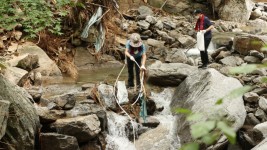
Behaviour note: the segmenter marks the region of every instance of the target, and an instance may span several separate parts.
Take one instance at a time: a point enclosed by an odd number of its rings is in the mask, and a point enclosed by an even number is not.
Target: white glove
[[[206,30],[201,30],[201,32],[205,34],[206,32]]]
[[[135,61],[134,57],[132,56],[130,56],[130,60]]]
[[[146,70],[145,66],[143,64],[140,69],[142,70]]]

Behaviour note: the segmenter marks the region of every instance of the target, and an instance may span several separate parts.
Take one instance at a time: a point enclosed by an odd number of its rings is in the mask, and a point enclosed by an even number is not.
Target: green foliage
[[[63,8],[67,5],[70,4],[71,0],[57,0],[55,5],[52,5],[45,0],[19,0],[21,1],[13,0],[1,0],[0,11],[0,28],[8,31],[13,30],[16,26],[21,25],[24,31],[27,32],[30,38],[35,38],[37,33],[43,30],[47,29],[53,33],[61,36],[61,27],[62,17],[66,16],[69,13]]]
[[[208,116],[207,120],[203,120],[203,118],[204,114],[199,113],[195,113],[190,110],[183,108],[178,108],[177,110],[176,108],[176,113],[185,114],[186,116],[186,120],[191,123],[190,124],[190,131],[191,135],[194,140],[198,140],[198,142],[189,143],[182,146],[181,150],[197,150],[199,147],[199,143],[203,143],[207,145],[215,144],[214,143],[215,141],[219,139],[222,134],[226,136],[231,144],[234,144],[236,141],[236,135],[235,131],[231,128],[231,124],[223,115],[219,115],[219,113],[215,112],[214,111],[214,115]],[[230,100],[234,99],[237,97],[241,96],[245,93],[251,90],[252,86],[243,86],[245,87],[238,88],[232,91],[228,94],[221,98],[216,101],[215,106],[218,105],[216,106],[223,104],[223,101],[227,99]]]

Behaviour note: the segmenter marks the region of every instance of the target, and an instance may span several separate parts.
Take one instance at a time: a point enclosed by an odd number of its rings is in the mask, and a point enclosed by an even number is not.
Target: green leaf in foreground
[[[191,114],[193,112],[191,110],[183,108],[178,108],[174,111],[177,113],[184,114]]]
[[[196,121],[200,120],[203,116],[202,115],[197,113],[198,114],[194,113],[191,113],[193,114],[188,115],[186,119],[188,121]]]
[[[228,139],[231,144],[235,144],[236,140],[236,132],[224,122],[220,121],[221,122],[218,122],[217,126],[224,134]]]
[[[238,88],[230,92],[226,97],[230,99],[234,99],[235,98],[243,95],[252,89],[252,87],[250,86],[244,86],[239,88]]]
[[[199,148],[199,144],[197,143],[189,143],[184,145],[183,145],[180,150],[198,150]]]
[[[218,101],[214,104],[219,105],[223,103],[223,99],[222,98],[218,100],[216,100]]]
[[[218,132],[215,132],[208,134],[202,137],[202,141],[207,145],[211,145],[212,144],[218,139],[221,134]]]
[[[209,132],[215,128],[215,126],[216,122],[214,121],[203,121],[201,122],[196,123],[192,125],[191,126],[191,134],[194,139],[196,139],[208,134]]]
[[[253,64],[248,64],[250,65],[245,65],[237,67],[234,67],[229,70],[231,74],[238,74],[245,73],[249,73],[257,69],[259,67],[257,65]]]

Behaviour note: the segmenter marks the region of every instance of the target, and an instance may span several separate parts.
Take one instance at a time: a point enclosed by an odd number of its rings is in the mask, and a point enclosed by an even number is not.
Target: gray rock
[[[0,140],[5,134],[7,125],[7,121],[9,117],[9,110],[10,102],[5,100],[0,100],[0,124],[1,122],[0,127]]]
[[[254,63],[252,64],[257,63],[261,63],[261,60],[259,58],[252,56],[246,56],[244,59],[245,62],[250,63]]]
[[[250,150],[263,150],[267,149],[267,138],[265,139],[257,145],[252,149]]]
[[[151,116],[148,116],[144,122],[143,118],[140,117],[138,120],[138,122],[142,124],[142,125],[146,127],[155,128],[160,124],[159,120]]]
[[[35,109],[32,102],[31,96],[23,89],[11,83],[5,79],[0,75],[0,99],[3,100],[10,101],[9,114],[13,116],[14,117],[9,117],[7,121],[7,125],[5,134],[2,138],[0,143],[0,147],[4,149],[9,149],[13,150],[18,149],[34,149],[34,147],[36,139],[35,139],[40,126],[39,119],[39,118]]]
[[[187,57],[183,51],[183,49],[172,48],[171,51],[167,51],[167,53],[166,51],[167,55],[165,59],[165,62],[170,63],[186,63],[187,61]]]
[[[156,61],[156,62],[149,66],[148,69],[149,73],[148,82],[149,82],[155,85],[168,86],[176,86],[180,84],[192,71],[196,70],[196,67],[193,67],[186,64],[178,63],[161,63],[160,61]]]
[[[215,61],[217,62],[222,59],[226,58],[227,56],[231,56],[231,52],[229,51],[220,51],[220,53],[215,57]],[[239,57],[232,57],[228,58],[228,60],[226,59],[227,60],[223,60],[227,63],[232,64],[229,66],[233,65],[236,66],[240,61],[238,58]],[[241,60],[243,61],[242,58]],[[235,62],[236,60],[236,63],[233,62]],[[239,60],[239,62],[238,61]]]
[[[41,144],[40,142],[41,148],[43,150],[50,150],[54,149],[63,150],[79,150],[79,146],[76,138],[75,137],[61,134],[53,133],[42,133],[40,134],[40,138]]]
[[[7,68],[3,70],[3,73],[4,77],[14,84],[18,84],[18,83],[21,79],[22,77],[28,73],[27,71],[16,67],[7,67]]]
[[[225,65],[230,66],[238,66],[242,64],[243,63],[245,62],[239,57],[231,56],[227,56],[229,57],[226,57],[220,60],[219,62]]]
[[[267,72],[265,68],[258,68],[254,70],[250,73],[253,75],[255,75],[266,76],[267,74]]]
[[[165,41],[160,41],[152,39],[148,39],[147,42],[148,45],[155,47],[160,48],[164,47]]]
[[[167,21],[163,21],[163,24],[164,28],[165,28],[169,30],[175,29],[176,28],[176,24],[173,22],[169,20],[165,20]]]
[[[42,87],[41,86],[37,87],[38,86],[31,86],[33,87],[26,88],[27,92],[31,95],[35,102],[39,102],[41,97],[43,93]]]
[[[257,93],[251,92],[247,92],[249,93],[245,93],[243,97],[245,101],[249,102],[250,103],[254,102],[258,102],[259,98],[259,95]]]
[[[267,121],[267,116],[263,110],[258,108],[254,115],[262,121],[260,122],[263,122]]]
[[[40,120],[41,124],[47,124],[55,122],[57,119],[55,115],[53,115],[47,107],[41,107],[35,106],[36,110]]]
[[[41,72],[42,76],[62,76],[62,75],[60,70],[54,61],[50,59],[47,55],[42,49],[37,46],[27,45],[23,45],[21,49],[18,49],[18,50],[21,55],[29,53],[30,54],[34,55],[38,55],[39,61],[39,65],[41,66],[37,68],[36,71]],[[12,61],[12,60],[8,62],[14,62],[13,63],[15,66],[19,60],[15,59]]]
[[[246,116],[246,112],[243,100],[241,96],[234,98],[228,98],[224,99],[221,105],[216,106],[216,100],[220,99],[231,92],[235,89],[242,87],[241,83],[236,79],[231,77],[227,77],[221,74],[214,69],[208,69],[199,71],[197,70],[193,72],[177,87],[175,91],[172,99],[171,108],[185,108],[195,112],[203,114],[201,121],[203,121],[211,117],[219,116],[223,115],[224,117],[226,114],[233,124],[232,127],[236,131],[242,127],[244,123]],[[181,140],[181,144],[191,141],[189,125],[184,116],[185,115],[178,115],[178,134]]]
[[[137,23],[139,27],[145,30],[148,30],[150,26],[150,24],[144,20],[140,20],[142,21],[138,21]]]
[[[262,83],[263,79],[266,79],[266,76],[260,76],[258,77],[257,77],[252,80],[254,84],[258,84]]]
[[[226,1],[220,6],[218,14],[220,19],[224,20],[240,22],[246,22],[250,17],[252,8],[252,4],[250,0],[230,0]]]
[[[155,25],[155,27],[161,30],[161,28],[162,30],[164,26],[162,21],[160,20],[159,19]]]
[[[153,34],[151,30],[147,30],[143,32],[142,31],[142,35],[147,35],[145,36],[151,37]]]
[[[174,137],[169,137],[170,138],[169,140],[167,135],[173,131],[170,131],[165,127],[163,125],[159,125],[157,128],[153,129],[150,130],[140,135],[138,139],[135,144],[136,148],[136,149],[141,150],[150,150],[148,149],[155,150],[167,150],[171,149],[176,146],[177,149],[178,145],[173,146],[177,139]]]
[[[260,9],[259,8],[255,9],[255,10],[251,12],[251,14],[250,18],[252,19],[256,19],[262,16],[262,13]]]
[[[157,23],[157,19],[155,17],[151,16],[146,16],[146,21],[151,24],[153,25]]]
[[[140,6],[138,9],[138,11],[140,15],[144,15],[147,16],[148,15],[153,16],[153,12],[149,7],[145,6]]]
[[[249,20],[246,24],[247,26],[254,27],[255,29],[255,27],[259,28],[263,28],[267,27],[267,22],[265,20],[261,19],[257,18],[259,19],[252,20]]]
[[[125,81],[118,81],[117,84],[117,95],[118,101],[120,105],[125,104],[127,104],[129,101],[128,97],[128,93],[126,87]]]
[[[259,99],[259,103],[258,103],[260,108],[265,112],[267,112],[267,99],[263,97],[260,97]]]
[[[114,110],[116,109],[116,101],[114,97],[114,93],[113,86],[104,84],[100,84],[98,87],[98,91],[100,95],[100,96],[104,103],[106,107],[110,108]]]
[[[251,50],[249,53],[250,55],[258,58],[262,60],[263,58],[264,60],[264,54],[263,53],[256,50]]]
[[[175,39],[169,36],[166,32],[158,30],[156,30],[157,34],[163,38],[161,39],[167,42],[165,43],[171,43],[175,42]]]
[[[265,88],[255,88],[252,92],[259,94],[257,95],[267,94],[267,89]]]
[[[261,132],[264,138],[266,138],[267,136],[267,122],[262,122],[264,123],[258,124],[253,128],[253,130],[257,130]]]
[[[245,106],[246,112],[249,113],[254,113],[256,110],[256,108],[252,108],[248,106]]]
[[[247,116],[245,122],[246,125],[250,125],[254,126],[260,123],[260,121],[255,117],[253,113],[251,113],[247,114]]]
[[[104,110],[101,108],[102,107],[96,104],[88,104],[84,103],[86,104],[76,104],[74,108],[70,110],[66,111],[67,117],[71,117],[84,116],[92,114],[96,114],[98,112]]]
[[[68,110],[73,108],[75,106],[76,100],[74,96],[74,94],[64,94],[62,95],[53,97],[52,102],[54,102],[58,106],[64,110]]]
[[[32,54],[30,54],[28,55],[24,58],[19,61],[16,67],[29,71],[33,70],[34,69],[39,67],[39,59],[38,55]]]
[[[267,58],[264,58],[262,61],[263,64],[266,64],[267,62]]]
[[[95,84],[93,83],[86,83],[88,84],[83,84],[81,87],[83,91],[87,90],[88,89],[94,88],[95,86]]]
[[[163,8],[163,10],[169,13],[178,14],[180,14],[186,12],[186,10],[190,8],[191,6],[190,7],[190,2],[186,1],[180,1],[172,0],[168,0]]]
[[[196,44],[196,40],[190,36],[185,35],[183,36],[178,37],[178,41],[181,43],[184,48],[188,48],[194,44],[195,42]]]
[[[236,36],[234,39],[234,47],[235,51],[236,51],[243,55],[248,55],[250,50],[254,50],[261,51],[262,47],[267,44],[267,36],[248,35],[243,35],[241,36]]]
[[[86,142],[92,139],[98,135],[101,130],[100,126],[100,122],[98,118],[94,113],[93,115],[91,115],[79,117],[64,119],[59,119],[55,122],[50,125],[50,126],[52,129],[56,129],[58,134],[64,134],[76,137],[79,143]]]

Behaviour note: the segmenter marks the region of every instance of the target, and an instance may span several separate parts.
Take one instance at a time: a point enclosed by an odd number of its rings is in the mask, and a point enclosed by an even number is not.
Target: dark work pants
[[[140,85],[140,70],[139,68],[134,61],[130,60],[127,56],[128,73],[128,86],[134,86],[134,65],[135,67],[136,81],[137,85]],[[140,56],[139,58],[135,58],[136,61],[139,65],[141,68],[141,59],[142,59]]]
[[[207,50],[211,40],[211,38],[204,38],[205,46],[205,50],[204,51],[200,51],[200,53],[202,64],[203,66],[207,66],[208,62],[209,64],[208,54]]]

